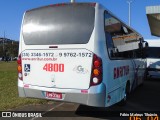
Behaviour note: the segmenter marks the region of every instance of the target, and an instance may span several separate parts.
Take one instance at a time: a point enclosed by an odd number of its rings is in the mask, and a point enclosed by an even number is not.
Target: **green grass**
[[[22,98],[18,97],[18,93],[17,80],[17,63],[15,62],[1,62],[0,60],[0,111],[2,111],[12,109],[16,107],[22,106],[28,104],[40,104],[47,103],[47,100],[33,99],[26,98]]]

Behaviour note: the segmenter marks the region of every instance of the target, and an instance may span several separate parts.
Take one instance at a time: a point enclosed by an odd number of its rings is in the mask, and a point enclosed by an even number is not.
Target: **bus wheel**
[[[145,70],[143,81],[148,80],[148,76],[147,78],[148,75],[148,71],[146,70]]]
[[[120,106],[125,106],[127,102],[127,97],[128,99],[130,85],[128,81],[127,84],[128,85],[126,85],[124,97],[119,103]]]

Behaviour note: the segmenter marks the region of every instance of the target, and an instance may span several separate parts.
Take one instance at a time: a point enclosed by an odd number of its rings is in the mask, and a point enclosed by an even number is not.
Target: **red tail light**
[[[102,62],[101,58],[100,58],[96,55],[94,54],[93,58],[92,73],[91,79],[90,86],[94,86],[100,84],[102,81],[103,72],[102,71]]]
[[[21,57],[21,53],[18,57],[17,61],[18,67],[17,65],[18,74],[18,78],[21,80],[23,80],[22,69],[22,64]]]
[[[96,3],[88,3],[92,6],[95,7],[96,5]]]
[[[98,59],[94,61],[94,66],[97,67],[101,66],[101,63],[99,59]]]

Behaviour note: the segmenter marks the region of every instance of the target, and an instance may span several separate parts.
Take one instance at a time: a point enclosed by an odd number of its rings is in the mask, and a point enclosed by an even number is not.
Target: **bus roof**
[[[49,7],[56,7],[60,6],[73,5],[86,5],[95,7],[96,5],[96,3],[91,2],[87,2],[85,3],[64,3],[52,4],[45,6],[40,7],[31,9],[26,11],[27,12],[33,11],[39,9]]]

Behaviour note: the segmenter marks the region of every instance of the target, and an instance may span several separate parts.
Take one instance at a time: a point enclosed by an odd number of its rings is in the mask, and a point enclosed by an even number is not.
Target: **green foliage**
[[[8,41],[4,43],[4,46],[2,42],[1,41],[0,48],[0,57],[6,56],[11,57],[17,57],[18,55],[19,42],[15,41]]]
[[[22,105],[31,104],[40,104],[48,102],[46,100],[32,99],[24,98],[20,98],[18,95],[17,78],[17,66],[16,62],[1,62],[0,60],[0,111],[2,111],[14,108]]]

